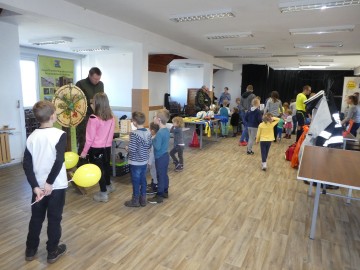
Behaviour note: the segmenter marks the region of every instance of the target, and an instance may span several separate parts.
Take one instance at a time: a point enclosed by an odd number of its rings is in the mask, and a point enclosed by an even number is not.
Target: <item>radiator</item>
[[[11,160],[10,152],[9,139],[9,134],[7,133],[0,133],[0,164],[9,163]]]

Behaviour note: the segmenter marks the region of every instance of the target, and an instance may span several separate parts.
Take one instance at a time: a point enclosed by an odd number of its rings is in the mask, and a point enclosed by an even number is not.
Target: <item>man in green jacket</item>
[[[89,116],[94,113],[93,109],[91,107],[92,101],[94,95],[100,92],[104,92],[104,84],[100,81],[102,73],[98,67],[92,67],[89,71],[88,78],[80,80],[75,85],[80,88],[84,93],[86,97],[87,101],[87,106],[88,104],[86,115],[83,121],[78,125],[76,129],[76,133],[78,148],[79,155],[82,151],[85,143],[86,137],[86,127],[88,120]]]
[[[204,84],[197,92],[195,99],[195,103],[196,111],[206,111],[208,110],[210,105],[211,105],[211,99],[208,94],[208,89]]]

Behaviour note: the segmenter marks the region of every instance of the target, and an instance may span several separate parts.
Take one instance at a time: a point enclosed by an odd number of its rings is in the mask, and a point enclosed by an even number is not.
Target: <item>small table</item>
[[[120,133],[120,137],[116,138],[114,138],[112,142],[111,153],[112,171],[113,178],[114,177],[116,177],[116,156],[115,149],[121,144],[129,141],[129,136],[127,135],[121,135]]]
[[[350,189],[360,190],[360,173],[357,169],[360,163],[360,152],[313,146],[305,146],[299,167],[297,179],[317,183],[312,217],[310,235],[310,239],[314,239],[315,233],[318,209],[321,191],[321,184],[332,185]],[[324,195],[328,195],[355,200],[360,200],[359,198],[354,198],[350,196],[345,196],[326,192]]]
[[[208,122],[211,121],[213,125],[215,125],[217,126],[220,120],[218,119],[213,119],[209,120],[209,121],[206,120],[202,120],[195,118],[193,119],[195,120],[186,120],[184,117],[184,123],[187,124],[191,124],[196,126],[197,125],[201,125],[205,126]],[[203,134],[203,127],[201,127],[200,130],[200,149],[202,148]],[[215,131],[216,137],[216,142],[218,138],[217,135],[217,134]]]

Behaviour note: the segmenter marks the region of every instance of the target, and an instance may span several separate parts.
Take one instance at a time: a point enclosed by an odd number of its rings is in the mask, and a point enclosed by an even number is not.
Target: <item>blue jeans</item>
[[[350,133],[356,137],[357,135],[357,131],[360,126],[360,123],[358,123],[354,122],[352,127],[350,131]]]
[[[168,171],[169,159],[169,155],[170,154],[166,153],[161,156],[160,157],[155,159],[155,164],[157,173],[158,183],[157,195],[161,196],[165,193],[168,193],[169,182]]]
[[[262,162],[266,162],[268,155],[271,144],[271,141],[260,141],[260,145],[262,160]]]
[[[228,122],[224,123],[223,121],[221,124],[221,131],[223,136],[227,136],[228,134],[228,126],[229,126]]]
[[[130,165],[130,170],[132,183],[133,189],[133,196],[136,197],[142,196],[146,196],[146,185],[147,187],[146,174],[147,166],[146,164],[144,165]]]
[[[240,140],[240,142],[246,141],[247,142],[249,140],[249,136],[248,131],[247,124],[245,120],[245,116],[246,112],[242,110],[240,112],[240,116],[242,120],[244,128],[241,135]]]
[[[52,191],[51,195],[45,197],[41,200],[33,205],[32,204],[31,211],[32,212],[29,225],[29,229],[27,237],[26,246],[29,249],[37,249],[39,245],[41,229],[42,229],[42,225],[47,213],[48,223],[47,230],[48,240],[46,244],[47,246],[47,251],[51,252],[55,251],[58,246],[61,236],[61,224],[63,209],[65,203],[65,199],[66,189],[58,189]],[[33,192],[32,198],[32,202],[36,201],[36,196]]]

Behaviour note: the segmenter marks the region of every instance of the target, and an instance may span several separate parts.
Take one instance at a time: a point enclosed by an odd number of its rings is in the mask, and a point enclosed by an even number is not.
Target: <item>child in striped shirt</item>
[[[130,166],[130,170],[133,189],[132,199],[125,202],[125,206],[129,207],[133,207],[146,206],[146,186],[147,188],[146,176],[147,164],[149,159],[150,149],[152,145],[151,135],[150,131],[143,126],[145,122],[145,114],[141,112],[136,112],[136,111],[132,113],[132,123],[137,129],[131,132],[129,138],[129,145],[127,148],[129,155],[128,159],[128,163]]]

